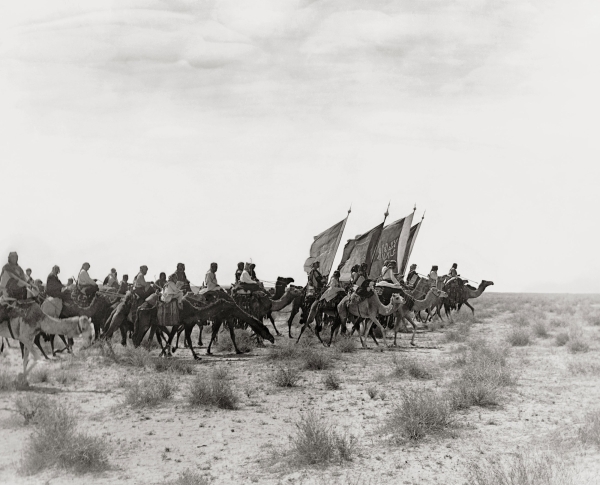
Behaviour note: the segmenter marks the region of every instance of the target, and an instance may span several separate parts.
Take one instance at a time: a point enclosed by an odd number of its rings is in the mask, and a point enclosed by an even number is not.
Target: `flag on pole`
[[[409,259],[421,225],[423,220],[423,218],[420,222],[411,227],[407,242],[406,247],[402,261],[402,265],[399,265],[399,270],[400,274],[404,275],[408,264]]]
[[[353,239],[348,241],[344,249],[342,260],[340,264],[340,279],[346,281],[350,280],[351,276],[351,268],[355,265],[359,265],[365,262],[370,265],[373,259],[374,253],[382,232],[384,223],[383,222],[368,232]]]
[[[310,255],[304,264],[304,270],[308,273],[310,272],[312,263],[316,261],[320,262],[320,272],[324,275],[328,275],[331,269],[335,255],[339,246],[341,239],[350,211],[347,217],[315,237],[310,249]]]
[[[407,216],[390,224],[383,229],[375,252],[374,259],[369,275],[369,279],[375,279],[380,276],[384,261],[389,260],[397,261],[397,267],[402,269],[402,262],[405,254],[411,226],[414,214],[414,211]]]

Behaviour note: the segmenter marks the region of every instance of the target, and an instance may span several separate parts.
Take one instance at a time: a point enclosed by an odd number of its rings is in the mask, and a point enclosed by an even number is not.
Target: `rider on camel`
[[[133,284],[134,288],[133,292],[142,300],[144,300],[150,296],[153,292],[152,283],[145,281],[145,275],[147,274],[148,268],[146,265],[142,265],[139,272],[134,279],[134,283]]]
[[[96,281],[92,279],[89,275],[88,271],[90,268],[90,264],[86,262],[82,266],[79,274],[77,283],[81,292],[87,296],[93,296],[99,289]]]
[[[409,289],[414,289],[419,279],[419,276],[416,270],[417,269],[417,265],[415,264],[411,264],[409,273],[408,273],[406,281],[407,285]]]
[[[432,288],[437,286],[438,279],[438,275],[437,270],[438,272],[438,267],[437,265],[433,265],[428,277],[429,277],[429,281]]]
[[[169,278],[166,284],[163,289],[161,299],[163,302],[168,303],[175,299],[178,301],[178,306],[182,309],[182,303],[184,296],[183,290],[178,287],[178,281],[176,273],[173,273]]]
[[[191,292],[190,282],[187,278],[185,271],[185,265],[182,263],[178,263],[176,272],[174,273],[176,276],[176,281],[184,293]]]
[[[244,270],[244,264],[243,262],[239,262],[237,265],[237,269],[235,273],[235,282],[238,283]]]
[[[8,257],[8,263],[3,266],[0,276],[0,289],[5,297],[18,300],[23,300],[27,299],[27,285],[26,276],[23,270],[18,264],[18,254],[15,252],[11,252]]]
[[[245,267],[240,277],[240,285],[244,290],[255,291],[262,290],[258,282],[252,279],[251,274],[251,263],[246,263]]]
[[[382,271],[382,276],[381,274],[382,281],[392,284],[399,285],[400,283],[394,273],[395,268],[396,270],[397,265],[396,261],[392,260],[387,261],[387,265],[383,266]]]
[[[210,266],[210,268],[207,272],[205,276],[205,285],[208,291],[217,291],[223,289],[219,285],[217,281],[216,273],[218,269],[218,264],[213,262]]]
[[[320,265],[320,261],[316,261],[311,264],[311,269],[308,276],[308,285],[314,288],[316,294],[321,294],[324,284],[324,279],[322,275],[319,270]]]

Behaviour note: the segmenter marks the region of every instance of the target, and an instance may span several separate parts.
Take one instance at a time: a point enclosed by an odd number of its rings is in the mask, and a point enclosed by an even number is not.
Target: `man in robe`
[[[382,280],[391,284],[399,285],[399,282],[394,273],[394,269],[396,268],[397,264],[395,260],[387,261],[387,265],[382,268]]]
[[[176,281],[185,294],[186,293],[191,291],[190,282],[187,278],[185,271],[185,265],[182,263],[178,263],[176,271],[174,274],[176,275],[177,279]]]
[[[3,266],[0,276],[0,289],[4,297],[13,299],[22,300],[27,299],[27,288],[28,284],[26,280],[26,274],[18,264],[18,254],[15,252],[11,252],[8,257],[8,263]]]
[[[59,266],[54,265],[51,272],[47,277],[46,290],[47,299],[43,303],[41,307],[42,309],[47,315],[58,318],[61,314],[63,303],[63,292],[64,286],[57,275],[61,272]]]
[[[246,263],[244,270],[240,277],[240,284],[243,289],[251,291],[257,291],[261,289],[261,288],[257,282],[253,280],[250,273],[251,269],[250,267],[251,265],[250,263]]]
[[[85,262],[82,266],[78,278],[77,284],[81,292],[87,296],[91,296],[95,294],[99,289],[97,284],[95,280],[90,277],[88,272],[91,267],[89,263]]]
[[[437,270],[438,272],[438,267],[437,265],[433,265],[431,270],[428,276],[432,288],[437,287],[438,275]]]
[[[133,287],[134,287],[133,292],[139,296],[143,300],[144,300],[151,295],[153,291],[151,282],[146,282],[145,275],[147,274],[148,268],[145,264],[140,267],[140,271],[137,275],[134,280]]]
[[[313,287],[316,293],[320,294],[324,286],[323,277],[319,270],[320,266],[319,260],[312,263],[310,272],[308,276],[308,285]]]
[[[178,287],[178,282],[176,273],[173,273],[168,279],[167,283],[164,287],[162,292],[161,299],[163,302],[168,303],[175,299],[178,301],[178,306],[182,309],[182,302],[184,295],[184,293],[181,288]]]
[[[162,290],[167,283],[168,281],[166,275],[166,273],[162,272],[159,275],[159,279],[155,281],[155,286]]]
[[[238,283],[244,270],[244,264],[243,262],[239,262],[237,266],[237,269],[235,273],[235,282]]]
[[[119,284],[117,272],[115,268],[112,268],[109,274],[105,279],[103,283],[104,285],[115,289],[116,290],[118,290],[119,286]]]
[[[218,267],[217,263],[211,263],[210,268],[207,272],[205,276],[205,285],[208,291],[217,291],[222,289],[218,284],[216,274]]]
[[[127,274],[124,274],[118,290],[118,294],[126,294],[129,289],[128,276]]]
[[[415,264],[411,264],[409,273],[408,273],[406,281],[407,285],[410,289],[414,289],[419,279],[419,276],[416,270],[417,269],[417,265]]]

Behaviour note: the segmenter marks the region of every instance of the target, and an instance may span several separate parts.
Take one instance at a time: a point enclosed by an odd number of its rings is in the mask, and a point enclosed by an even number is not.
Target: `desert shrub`
[[[513,384],[514,379],[507,365],[506,350],[505,348],[479,342],[466,354],[465,363],[458,378],[454,380],[449,395],[450,402],[455,409],[463,409],[473,406],[493,406],[499,403],[503,387]]]
[[[43,367],[34,370],[29,374],[28,379],[31,383],[46,383],[50,381],[50,371],[47,367]]]
[[[120,364],[125,365],[136,367],[141,367],[152,366],[153,360],[148,350],[142,347],[132,348],[134,347],[125,347],[122,354],[117,354],[117,360]]]
[[[320,420],[313,412],[309,412],[301,417],[296,424],[296,433],[290,438],[291,444],[291,452],[299,464],[313,465],[318,464],[326,464],[335,461],[343,462],[352,460],[354,455],[357,442],[356,437],[340,434],[324,421]]]
[[[512,322],[515,326],[519,327],[523,327],[531,325],[530,324],[530,320],[528,316],[522,313],[516,314]]]
[[[65,368],[67,369],[60,369],[53,374],[53,377],[56,382],[62,385],[68,385],[79,380],[79,376],[78,372],[74,369]]]
[[[125,403],[134,407],[151,407],[156,406],[172,397],[176,389],[176,385],[167,378],[161,377],[150,377],[131,383],[125,394]]]
[[[473,485],[576,485],[572,474],[556,456],[549,455],[529,454],[520,454],[502,459],[488,459],[477,461],[472,461],[469,465],[469,483]]]
[[[304,362],[305,368],[309,370],[326,370],[332,366],[332,358],[330,354],[322,350],[321,351],[309,348],[302,351],[302,358]]]
[[[211,377],[207,379],[201,376],[196,376],[193,381],[189,384],[188,393],[188,401],[191,406],[214,406],[223,409],[237,409],[239,400],[239,396],[235,392],[229,380]]]
[[[338,338],[334,344],[336,350],[341,353],[350,353],[355,352],[356,348],[355,342],[350,336],[346,334],[341,334]]]
[[[229,380],[233,379],[233,378],[229,371],[230,370],[223,366],[217,366],[212,370],[211,374],[211,378],[214,380]]]
[[[336,372],[332,371],[328,371],[324,377],[323,381],[325,385],[325,387],[329,390],[336,390],[340,389],[341,385],[341,381],[339,376]]]
[[[569,334],[566,332],[562,332],[558,334],[557,334],[555,338],[555,342],[557,346],[562,346],[566,345],[569,340]]]
[[[15,405],[17,412],[23,416],[26,425],[33,421],[42,409],[47,408],[50,404],[49,400],[44,396],[26,394],[26,395],[17,397],[15,400]]]
[[[300,379],[300,372],[296,366],[291,363],[285,364],[287,365],[279,366],[275,372],[274,379],[274,383],[279,387],[295,387]]]
[[[433,374],[431,371],[429,366],[424,364],[420,362],[414,358],[407,358],[405,364],[407,373],[411,377],[418,379],[433,379]]]
[[[532,330],[535,336],[538,337],[543,338],[547,338],[549,337],[548,330],[546,323],[544,321],[540,320],[541,321],[536,321],[532,326]]]
[[[80,473],[93,472],[105,470],[108,466],[108,447],[104,440],[78,431],[76,427],[76,418],[72,411],[63,405],[48,400],[48,404],[36,413],[34,430],[26,446],[23,454],[22,471],[28,475],[38,473],[54,466]]]
[[[510,330],[507,334],[506,339],[509,344],[513,346],[526,346],[530,344],[530,332],[526,329],[515,327]]]
[[[445,342],[464,342],[468,337],[470,330],[470,326],[466,324],[460,324],[455,327],[451,329],[445,330],[443,337]]]
[[[281,360],[290,360],[298,358],[300,354],[300,347],[290,342],[278,346],[274,346],[270,347],[267,357],[270,360],[278,361]]]
[[[6,371],[4,369],[0,369],[0,391],[11,391],[15,389],[15,382],[13,377]]]
[[[400,442],[407,440],[419,440],[430,434],[441,433],[453,424],[452,410],[448,399],[443,395],[430,390],[408,390],[403,394],[400,404],[395,407],[387,421],[385,430],[392,435],[393,441]]]
[[[591,314],[586,315],[584,319],[589,325],[600,326],[600,314],[595,313],[591,313]]]
[[[566,320],[561,318],[551,318],[549,321],[550,326],[557,328],[566,326],[567,324]]]
[[[209,485],[210,483],[209,479],[192,470],[188,469],[180,473],[178,477],[175,479],[163,482],[161,485]]]
[[[574,375],[600,375],[600,362],[596,362],[591,360],[581,360],[577,359],[572,361],[567,364],[568,371]]]
[[[375,399],[377,396],[379,392],[377,388],[374,386],[370,386],[368,387],[367,388],[367,393],[371,399]]]
[[[596,409],[586,414],[583,425],[578,430],[578,438],[585,444],[590,444],[600,448],[600,410]]]
[[[567,345],[569,352],[574,353],[581,353],[588,352],[590,348],[589,344],[579,337],[574,339],[570,339]]]
[[[169,372],[173,373],[186,375],[193,374],[194,366],[190,362],[172,358],[170,359],[160,358],[154,359],[154,366],[157,372]]]
[[[243,329],[234,329],[236,343],[239,350],[244,353],[250,352],[252,350],[256,347],[256,340],[250,336],[249,332]],[[220,335],[216,346],[218,351],[231,352],[235,351],[229,332],[225,332]]]

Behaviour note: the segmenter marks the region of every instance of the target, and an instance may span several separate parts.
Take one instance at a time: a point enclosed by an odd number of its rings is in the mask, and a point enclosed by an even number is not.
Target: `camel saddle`
[[[336,298],[340,293],[346,294],[344,293],[346,293],[344,289],[340,287],[334,287],[332,288],[327,288],[327,290],[321,295],[320,300],[324,300],[325,302],[329,302]]]
[[[174,326],[179,325],[179,308],[177,300],[174,300],[168,303],[165,303],[161,301],[158,301],[157,306],[157,317],[159,325],[164,326]]]

